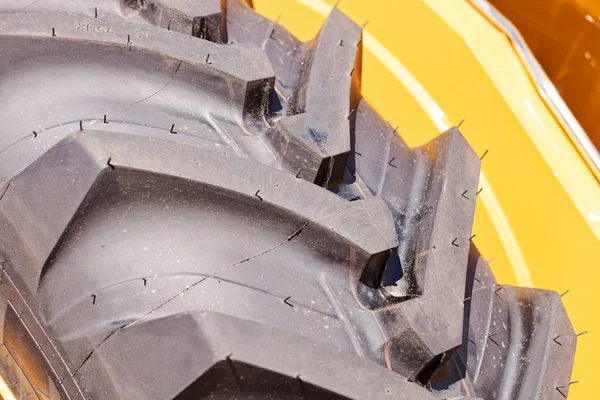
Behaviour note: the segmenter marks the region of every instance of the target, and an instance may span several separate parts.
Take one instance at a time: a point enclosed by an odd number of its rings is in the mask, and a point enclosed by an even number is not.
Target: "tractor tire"
[[[497,285],[488,266],[470,242],[481,161],[455,127],[423,147],[413,148],[360,97],[362,29],[335,8],[314,40],[302,43],[279,25],[255,13],[250,3],[239,0],[56,0],[32,1],[6,0],[0,3],[0,113],[4,126],[0,141],[0,373],[7,389],[18,399],[435,399],[439,398],[560,399],[566,397],[577,339],[557,293]]]

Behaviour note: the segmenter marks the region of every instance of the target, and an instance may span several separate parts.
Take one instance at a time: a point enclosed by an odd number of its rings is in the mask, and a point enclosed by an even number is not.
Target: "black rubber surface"
[[[470,241],[480,161],[455,127],[423,147],[410,149],[360,96],[361,29],[335,8],[314,41],[301,43],[275,23],[256,14],[246,2],[209,0],[85,0],[73,4],[58,0],[0,3],[0,114],[4,124],[0,140],[0,233],[2,341],[0,371],[17,395],[34,398],[151,399],[334,399],[428,399],[432,398],[549,399],[566,397],[576,339],[558,296],[552,292],[498,286]]]

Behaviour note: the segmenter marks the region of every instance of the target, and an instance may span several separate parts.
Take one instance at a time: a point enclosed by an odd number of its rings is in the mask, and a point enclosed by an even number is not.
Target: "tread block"
[[[217,97],[219,103],[224,103],[230,116],[232,106],[239,116],[258,101],[263,109],[269,104],[272,87],[274,83],[274,74],[268,59],[264,54],[242,46],[224,46],[206,41],[201,41],[189,36],[137,24],[130,24],[125,21],[107,16],[103,20],[105,25],[98,25],[95,18],[56,13],[49,14],[19,13],[17,14],[0,14],[0,21],[5,27],[1,33],[3,42],[3,58],[0,64],[0,73],[7,74],[13,67],[14,63],[23,61],[24,53],[31,59],[38,53],[43,53],[47,62],[56,62],[56,58],[49,57],[57,52],[70,57],[80,57],[73,62],[89,61],[85,54],[86,47],[93,48],[96,53],[101,52],[109,57],[124,59],[134,64],[140,63],[140,55],[129,55],[129,49],[132,53],[146,50],[170,66],[172,60],[176,60],[174,67],[169,68],[169,75],[174,75],[178,62],[183,62],[179,69],[187,67],[195,70],[196,80],[201,73],[204,84],[209,86],[215,82],[224,88],[212,91],[212,95]],[[264,89],[265,81],[269,90]],[[56,36],[52,36],[53,28]]]
[[[336,183],[335,177],[344,173],[349,153],[341,149],[340,153],[328,153],[327,145],[328,135],[321,132],[311,126],[313,122],[306,113],[280,118],[265,134],[275,149],[279,154],[277,167],[296,174],[300,178],[313,182],[318,185],[327,187]]]
[[[287,330],[328,342],[339,347],[348,348],[347,335],[337,317],[331,314],[327,299],[318,284],[299,291],[296,282],[312,280],[315,273],[321,275],[334,285],[341,279],[343,289],[348,293],[348,282],[357,286],[361,271],[381,270],[393,244],[381,240],[387,224],[389,239],[395,240],[387,209],[378,199],[345,206],[312,220],[300,219],[250,195],[233,195],[227,191],[174,177],[122,168],[115,157],[115,169],[98,180],[57,245],[56,255],[49,263],[37,293],[43,320],[60,342],[112,329],[114,321],[131,321],[207,276],[217,274],[172,304],[178,311],[204,309],[277,325],[287,315],[288,307],[282,300],[291,295],[296,308],[306,309],[306,313],[286,322]],[[356,275],[349,276],[347,259],[349,251],[355,252]],[[84,351],[71,357],[75,367],[86,358]],[[177,262],[164,260],[164,254],[177,254]],[[349,293],[343,299],[351,306],[353,299]],[[224,267],[243,263],[230,270]],[[159,312],[174,312],[165,307]],[[265,304],[264,309],[252,305]],[[299,235],[289,240],[300,229]],[[280,265],[272,269],[267,265]],[[140,248],[140,253],[130,251]]]
[[[504,396],[516,399],[564,399],[568,394],[570,378],[574,360],[576,337],[558,294],[550,291],[508,286],[495,289],[494,304],[487,336],[482,337],[484,349],[480,359],[473,363],[479,367],[478,375],[473,376],[473,382],[478,394],[485,398],[500,398]],[[475,337],[471,340],[482,341]],[[473,328],[474,335],[478,332]]]
[[[328,18],[315,39],[310,43],[300,73],[300,77],[294,100],[293,113],[315,113],[320,115],[329,114],[330,118],[339,122],[346,120],[349,112],[352,77],[351,73],[356,61],[362,32],[361,28],[337,8],[333,8]],[[340,132],[339,137],[348,137]],[[335,66],[332,71],[331,65]]]
[[[104,16],[100,26],[95,18],[54,13],[19,13],[15,14],[0,14],[0,23],[7,28],[0,33],[3,48],[0,63],[0,83],[7,100],[0,105],[0,116],[6,119],[5,133],[0,139],[0,182],[8,181],[69,133],[79,128],[79,121],[83,121],[84,129],[100,126],[118,131],[117,124],[126,132],[154,135],[158,132],[175,140],[202,139],[228,145],[239,137],[240,152],[270,165],[274,160],[269,147],[260,136],[252,136],[248,131],[267,126],[268,109],[274,78],[269,61],[264,54],[239,46],[222,46],[180,34]],[[40,91],[52,93],[52,102],[35,94]],[[177,136],[168,132],[172,124],[176,124]],[[107,114],[108,125],[103,124],[103,117]],[[216,125],[227,126],[226,131]],[[51,37],[53,28],[57,37]],[[127,46],[128,36],[132,44]],[[38,82],[30,86],[26,82]]]
[[[393,214],[399,245],[396,261],[387,264],[388,270],[384,271],[383,289],[392,300],[377,311],[388,340],[386,347],[381,349],[380,360],[411,379],[419,379],[419,374],[435,367],[435,362],[447,362],[449,353],[462,343],[464,308],[463,301],[466,282],[469,248],[479,174],[480,160],[455,127],[426,145],[411,150],[397,134],[397,130],[382,121],[365,101],[360,101],[356,116],[356,143],[352,159],[356,181],[384,199]]]
[[[310,180],[320,185],[333,187],[342,182],[349,155],[351,131],[349,117],[351,109],[352,81],[353,67],[357,59],[357,45],[361,36],[361,29],[352,21],[337,9],[333,9],[325,24],[316,38],[308,44],[301,66],[296,65],[298,78],[292,82],[296,86],[289,103],[286,116],[278,120],[266,135],[288,168],[296,171],[302,169],[300,177]],[[331,71],[331,65],[336,67]]]
[[[309,44],[304,63],[300,68],[296,91],[291,102],[291,113],[306,113],[305,121],[310,121],[310,128],[291,131],[295,136],[301,139],[306,145],[323,158],[334,158],[327,167],[331,172],[327,183],[338,184],[342,182],[351,147],[350,142],[351,135],[349,118],[351,107],[353,74],[358,55],[358,43],[361,37],[361,28],[335,7],[315,40]],[[324,170],[321,162],[317,168],[316,164],[313,168]]]
[[[483,339],[487,337],[488,318],[493,306],[495,281],[487,264],[480,254],[475,246],[471,242],[467,272],[467,282],[464,293],[464,310],[462,343],[460,347],[448,354],[444,363],[437,369],[429,382],[431,389],[441,397],[451,398],[464,396],[468,397],[473,396],[477,393],[467,372],[467,368],[478,370],[478,362],[482,356],[485,342]],[[476,328],[477,332],[472,330]]]
[[[65,139],[13,179],[0,202],[0,219],[5,238],[2,242],[2,252],[6,257],[7,269],[20,277],[32,293],[36,291],[43,268],[55,245],[99,174],[106,167],[106,159],[103,163],[89,154],[86,150],[71,139]]]
[[[275,21],[271,21],[256,12],[243,0],[228,0],[227,5],[227,25],[228,37],[232,43],[260,48],[268,57],[276,77],[275,88],[282,108],[276,112],[277,116],[289,114],[288,109],[299,79],[299,71],[308,47],[307,43],[299,41],[289,32]]]
[[[136,14],[153,25],[169,30],[180,32],[216,43],[226,43],[227,39],[224,21],[224,16],[221,11],[221,0],[121,0],[121,6],[125,14],[130,17]]]
[[[452,360],[434,376],[432,384],[438,394],[451,395],[477,395],[483,398],[540,399],[563,399],[567,396],[571,372],[573,365],[576,337],[560,298],[557,293],[545,290],[522,288],[496,284],[490,266],[472,246],[469,279],[466,292],[468,297],[463,344],[452,356]]]
[[[390,204],[396,219],[400,246],[399,253],[404,275],[397,285],[404,285],[406,291],[398,298],[401,302],[379,311],[390,340],[388,357],[392,366],[398,366],[400,372],[413,379],[437,358],[461,344],[463,325],[463,297],[466,280],[470,238],[476,198],[465,199],[461,194],[466,190],[474,194],[477,189],[479,170],[479,159],[455,127],[429,144],[415,150],[414,158],[402,156],[407,151],[401,146],[392,146],[390,150],[398,150],[397,157],[399,165],[409,164],[409,168],[388,168],[381,195]],[[409,194],[409,199],[395,200],[398,192]],[[406,181],[412,181],[410,189],[397,190],[397,186],[406,185]],[[405,348],[414,348],[414,353],[406,353]],[[398,314],[402,315],[402,319],[393,318]]]
[[[364,184],[373,195],[382,196],[385,187],[386,200],[391,204],[393,210],[404,208],[410,195],[412,177],[415,175],[416,168],[421,166],[421,163],[417,164],[417,152],[409,148],[398,135],[396,130],[383,120],[367,102],[363,100],[359,102],[356,114],[356,124],[355,151],[353,155],[355,179]],[[393,168],[398,169],[396,173],[389,176],[394,180],[386,180],[388,171]],[[397,184],[395,180],[401,180]]]
[[[108,332],[122,321],[131,321],[177,293],[185,283],[190,284],[197,280],[197,275],[218,272],[220,267],[248,260],[247,266],[237,269],[230,279],[226,273],[218,276],[238,283],[237,288],[258,288],[264,296],[265,289],[281,307],[289,307],[280,301],[290,293],[309,310],[315,307],[320,311],[309,315],[317,318],[320,312],[332,314],[328,299],[320,286],[295,294],[295,279],[286,284],[278,283],[281,272],[265,276],[252,270],[265,265],[276,265],[284,259],[290,275],[301,274],[299,280],[314,279],[315,271],[301,267],[308,264],[330,282],[341,301],[364,316],[355,324],[366,331],[374,329],[372,314],[356,305],[358,287],[365,287],[369,298],[382,295],[374,283],[397,245],[394,228],[389,210],[381,199],[375,198],[360,202],[349,202],[310,183],[246,159],[229,160],[232,155],[216,151],[203,151],[184,145],[136,135],[85,130],[70,136],[46,153],[32,166],[16,177],[0,203],[0,216],[9,221],[19,221],[20,235],[13,235],[18,242],[13,248],[27,251],[7,251],[7,271],[27,281],[30,291],[39,303],[42,319],[59,343],[89,336],[93,332]],[[228,199],[216,201],[211,215],[218,215],[215,205],[222,204],[237,210],[254,209],[243,215],[252,224],[249,214],[265,214],[246,232],[266,231],[253,239],[240,237],[242,246],[234,246],[236,251],[225,250],[213,245],[214,260],[204,251],[207,270],[199,271],[200,263],[182,263],[184,279],[169,279],[175,267],[158,261],[161,253],[143,252],[137,258],[139,269],[124,266],[136,264],[127,248],[174,249],[194,260],[195,252],[159,236],[148,236],[148,232],[159,232],[181,217],[163,209],[160,218],[137,218],[144,209],[146,213],[167,204],[185,208],[189,198],[200,199],[188,186],[215,193],[223,193]],[[148,268],[159,274],[161,268],[168,268],[159,283],[163,289],[149,297],[141,280],[151,278]],[[326,338],[321,321],[317,328],[299,325],[304,335]],[[75,369],[86,358],[86,347],[71,354],[70,365]],[[348,336],[333,335],[332,343],[343,348],[348,348]],[[164,196],[145,192],[135,185],[151,188],[165,187]],[[168,194],[176,179],[185,181],[174,194]],[[184,233],[193,220],[188,224],[177,222],[178,230]],[[119,190],[141,194],[137,201]],[[229,231],[224,229],[222,218],[221,228],[225,233],[239,230],[239,223]],[[93,294],[97,295],[100,307],[89,301]],[[56,209],[61,211],[47,217],[46,209]],[[107,268],[117,268],[119,273],[107,273]],[[181,307],[196,307],[199,300]],[[319,307],[310,302],[322,298]],[[32,253],[38,264],[27,259]],[[129,211],[123,215],[116,212],[124,208]],[[127,309],[117,305],[127,301]],[[371,334],[377,343],[379,333]],[[108,217],[113,213],[119,218],[115,220]],[[205,222],[208,227],[209,216],[204,215]],[[285,243],[285,251],[277,251]],[[139,297],[131,301],[132,293]],[[261,200],[255,195],[259,189]],[[163,197],[169,201],[160,203]]]
[[[216,398],[230,398],[241,390],[244,395],[252,394],[261,398],[320,399],[350,398],[355,399],[388,399],[392,397],[403,400],[416,399],[431,400],[436,399],[430,392],[363,358],[263,325],[214,313],[199,311],[140,322],[118,332],[101,346],[79,373],[84,391],[93,398],[106,394],[105,386],[112,390],[110,398],[187,399],[207,394]],[[109,374],[118,374],[119,380],[110,379]],[[277,395],[269,397],[275,391]]]
[[[278,167],[320,185],[333,188],[342,183],[351,148],[352,125],[349,119],[359,96],[361,52],[362,48],[358,45],[362,34],[361,28],[341,12],[334,8],[316,38],[308,43],[301,43],[276,23],[254,13],[244,1],[231,1],[228,10],[228,28],[231,37],[237,43],[250,44],[260,48],[268,55],[276,75],[275,89],[282,108],[274,114],[274,123],[265,136],[279,155]]]
[[[200,398],[227,399],[242,398],[250,393],[257,394],[266,399],[279,399],[284,398],[301,399],[304,394],[312,399],[347,399],[347,397],[338,395],[314,386],[299,379],[288,376],[229,358],[219,361],[194,382],[180,393],[175,400],[194,400]]]
[[[251,81],[274,77],[268,58],[263,53],[239,46],[224,46],[206,41],[200,41],[193,37],[176,32],[159,29],[138,24],[130,24],[123,20],[106,16],[103,25],[99,26],[95,18],[80,15],[74,16],[64,13],[39,14],[35,13],[16,13],[14,14],[0,14],[2,24],[6,27],[1,33],[2,37],[26,37],[37,40],[61,42],[71,39],[87,42],[99,42],[118,45],[124,50],[145,49],[203,65],[208,69],[220,72],[245,81]],[[5,64],[15,56],[1,60]],[[210,54],[208,64],[205,58]],[[52,28],[56,30],[52,37]],[[231,61],[236,57],[236,62]]]
[[[475,195],[468,199],[462,196],[463,191],[474,194],[477,190],[480,162],[477,156],[457,129],[453,128],[431,143],[420,149],[417,157],[417,164],[422,164],[415,172],[411,193],[420,193],[420,207],[408,205],[406,209],[408,215],[400,227],[402,239],[412,240],[411,246],[406,248],[401,256],[407,282],[413,294],[439,293],[442,288],[464,290],[472,224],[475,206]],[[391,182],[383,191],[382,196],[389,199],[388,192],[393,189],[395,169],[388,167],[386,180]],[[406,211],[399,207],[396,212]]]

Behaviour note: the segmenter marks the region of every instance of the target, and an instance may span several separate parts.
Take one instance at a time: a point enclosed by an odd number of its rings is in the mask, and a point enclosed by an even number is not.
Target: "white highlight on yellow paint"
[[[0,397],[4,400],[16,400],[16,398],[15,397],[2,376],[0,376]]]
[[[438,131],[443,132],[447,130],[453,126],[448,117],[441,108],[418,81],[399,60],[367,31],[363,32],[363,45],[397,78],[406,88],[431,119]]]
[[[480,173],[479,186],[482,190],[479,196],[483,205],[485,207],[505,250],[514,274],[519,286],[532,287],[534,286],[532,281],[530,272],[520,247],[513,233],[512,229],[492,188],[482,172]]]
[[[299,3],[315,11],[325,17],[327,17],[331,11],[333,7],[330,5],[320,0],[295,0]]]

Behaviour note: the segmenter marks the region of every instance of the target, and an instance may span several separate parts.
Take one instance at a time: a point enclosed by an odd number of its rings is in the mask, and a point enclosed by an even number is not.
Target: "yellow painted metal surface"
[[[362,95],[386,119],[392,119],[400,134],[411,145],[419,145],[464,119],[461,130],[478,154],[488,151],[482,163],[481,187],[473,231],[478,248],[487,259],[493,259],[491,265],[499,282],[571,292],[562,298],[576,331],[589,330],[589,334],[579,337],[573,378],[581,382],[571,387],[570,399],[595,398],[594,379],[600,371],[596,359],[600,352],[600,341],[594,339],[600,332],[600,297],[597,293],[600,271],[600,186],[536,91],[507,38],[492,25],[465,0],[342,0],[337,6],[361,26],[367,21],[363,39]],[[253,0],[256,10],[272,20],[277,20],[301,40],[309,40],[315,36],[335,0]]]

